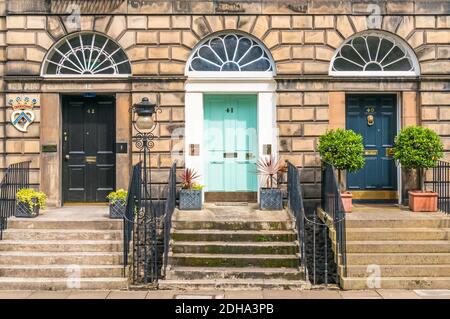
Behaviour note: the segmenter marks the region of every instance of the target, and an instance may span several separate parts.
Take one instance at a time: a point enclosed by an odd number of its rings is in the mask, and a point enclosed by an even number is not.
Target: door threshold
[[[393,201],[398,200],[398,192],[397,190],[391,191],[393,190],[373,190],[355,191],[349,190],[349,192],[353,195],[353,199],[355,200],[370,201]]]
[[[63,208],[65,206],[107,206],[109,205],[108,202],[66,202],[62,204]]]

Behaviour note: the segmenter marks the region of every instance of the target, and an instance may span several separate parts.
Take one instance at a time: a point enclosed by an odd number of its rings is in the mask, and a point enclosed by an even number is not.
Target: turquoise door
[[[257,192],[257,187],[256,163],[257,159],[257,95],[219,95],[204,95],[204,123],[205,167],[205,191],[210,192]]]

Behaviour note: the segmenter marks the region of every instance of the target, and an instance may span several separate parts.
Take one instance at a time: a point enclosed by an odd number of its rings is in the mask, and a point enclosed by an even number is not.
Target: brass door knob
[[[70,159],[70,155],[65,155],[65,160],[69,160]]]

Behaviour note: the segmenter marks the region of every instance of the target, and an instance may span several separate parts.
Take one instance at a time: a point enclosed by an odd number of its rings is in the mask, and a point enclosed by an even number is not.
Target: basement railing
[[[170,236],[171,220],[176,204],[176,163],[173,164],[169,172],[168,182],[164,186],[166,193],[166,199],[155,198],[151,196],[151,184],[145,187],[143,174],[142,162],[133,166],[129,188],[123,226],[124,253],[123,257],[124,273],[129,269],[131,282],[135,285],[157,284],[159,279],[165,276],[168,255]],[[159,197],[161,192],[157,192]]]
[[[345,213],[338,183],[336,176],[335,170],[333,166],[325,163],[322,168],[322,182],[321,203],[321,207],[325,213],[330,219],[335,232],[336,248],[335,252],[338,269],[338,275],[339,273],[339,267],[341,267],[343,276],[347,275],[346,241],[346,226]]]
[[[0,241],[3,237],[3,231],[7,228],[8,222],[8,217],[14,216],[15,210],[16,195],[17,191],[21,189],[30,187],[29,177],[30,169],[30,165],[31,161],[24,161],[16,164],[12,164],[8,167],[2,180],[0,186]]]
[[[427,183],[432,183],[432,190],[438,194],[438,209],[446,214],[450,214],[450,163],[445,161],[438,161],[437,166],[432,169],[432,180]]]

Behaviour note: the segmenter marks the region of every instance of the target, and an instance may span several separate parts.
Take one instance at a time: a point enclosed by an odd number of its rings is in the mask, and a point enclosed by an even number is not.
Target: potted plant
[[[181,210],[202,210],[202,190],[204,186],[199,184],[195,182],[200,176],[194,169],[186,168],[181,175],[182,183],[180,193],[180,202],[179,206]]]
[[[351,130],[338,129],[334,130],[330,130],[320,137],[318,149],[323,163],[332,165],[338,172],[338,184],[341,194],[342,202],[344,211],[347,213],[351,212],[352,208],[352,194],[346,191],[346,189],[342,181],[342,173],[344,170],[348,172],[353,172],[363,168],[365,164],[363,139],[362,135],[358,134]]]
[[[118,219],[122,218],[125,214],[126,204],[128,192],[123,189],[119,189],[117,190],[109,193],[107,197],[109,201],[109,214],[111,219]]]
[[[47,198],[45,193],[37,191],[33,189],[27,188],[23,188],[18,191],[16,195],[16,206],[15,215],[16,217],[33,218],[38,216],[40,208],[45,209],[46,201]]]
[[[409,169],[416,169],[419,178],[420,190],[412,190],[408,192],[409,196],[409,206],[411,210],[415,212],[420,211],[432,212],[437,211],[437,193],[425,190],[425,177],[426,169],[437,166],[438,161],[443,155],[443,145],[438,135],[430,129],[418,126],[412,126],[401,130],[395,140],[394,149],[394,159],[401,164],[402,168]]]
[[[282,190],[278,188],[283,174],[286,170],[285,164],[281,164],[279,158],[271,156],[266,157],[262,157],[258,160],[257,165],[258,174],[262,176],[265,180],[265,187],[261,187],[259,191],[260,193],[260,206],[259,204],[261,210],[281,210],[283,207],[282,194]]]

